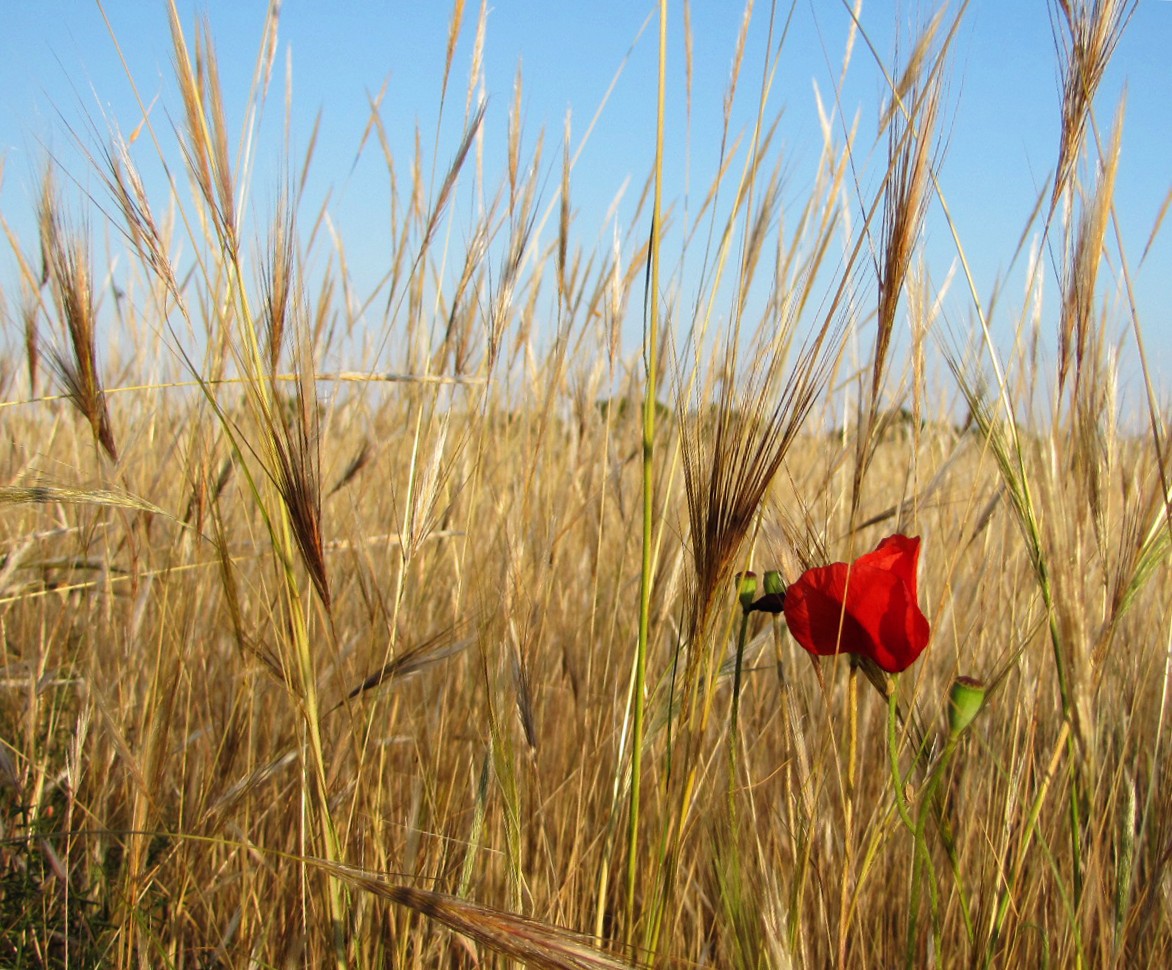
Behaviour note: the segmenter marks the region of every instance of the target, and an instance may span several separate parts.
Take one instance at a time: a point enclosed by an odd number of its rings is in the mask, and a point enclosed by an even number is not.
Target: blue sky
[[[576,239],[586,248],[608,245],[614,228],[602,218],[617,190],[631,180],[618,220],[628,216],[652,161],[657,50],[654,24],[638,36],[654,5],[648,0],[499,0],[490,8],[485,49],[487,164],[500,164],[517,63],[523,68],[526,144],[545,128],[549,198],[558,187],[563,117],[571,110],[576,143],[627,54],[627,64],[573,175]],[[281,14],[278,86],[288,57],[293,75],[293,156],[300,157],[319,109],[323,118],[307,209],[331,192],[330,212],[347,244],[353,273],[373,285],[385,263],[386,177],[375,152],[353,166],[370,96],[388,82],[382,113],[405,177],[417,124],[429,150],[435,135],[450,4],[285,0]],[[982,0],[971,5],[957,40],[950,70],[945,124],[949,140],[939,176],[984,297],[1005,268],[1038,193],[1054,169],[1058,129],[1058,72],[1048,4],[1041,0]],[[78,0],[6,3],[0,16],[0,88],[6,95],[0,118],[0,213],[32,245],[37,183],[46,151],[58,157],[84,190],[99,191],[65,126],[104,128],[103,113],[128,133],[139,121],[138,108],[98,6]],[[1172,182],[1172,2],[1141,0],[1097,102],[1100,124],[1107,129],[1126,83],[1127,113],[1117,203],[1133,270]],[[694,206],[715,173],[722,106],[742,6],[715,0],[692,3],[695,67],[690,143],[685,138],[681,3],[671,3],[668,199],[682,203],[688,185]],[[784,110],[778,148],[786,160],[785,199],[799,205],[821,144],[812,90],[831,98],[848,24],[845,5],[834,0],[798,0],[771,106]],[[142,93],[177,115],[165,4],[109,0],[105,11]],[[233,130],[238,130],[264,16],[264,3],[180,3],[186,25],[203,12],[212,23]],[[1172,329],[1166,316],[1172,293],[1172,246],[1164,234],[1137,272],[1139,306],[1149,350],[1167,388],[1172,371]],[[870,2],[863,5],[862,23],[888,64],[898,36],[907,45],[923,4]],[[283,91],[274,89],[254,174],[255,202],[265,212],[286,169],[279,155]],[[439,144],[440,168],[459,136],[478,3],[470,0]],[[883,78],[869,53],[858,48],[843,96],[844,107],[872,124],[884,96]],[[764,52],[768,4],[757,3],[734,129],[750,123]],[[927,254],[934,277],[943,279],[953,254],[937,209],[928,223]],[[10,309],[17,303],[10,253],[0,253],[0,286]],[[1048,305],[1058,303],[1052,276],[1045,285]],[[962,300],[952,325],[967,329]],[[1009,309],[1022,297],[1011,285],[1005,297]],[[1008,313],[998,333],[1008,342]]]

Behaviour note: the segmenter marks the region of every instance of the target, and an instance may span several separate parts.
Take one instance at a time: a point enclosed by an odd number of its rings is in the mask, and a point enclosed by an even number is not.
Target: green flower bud
[[[950,689],[948,710],[950,734],[954,738],[959,737],[970,725],[980,711],[986,698],[987,688],[982,681],[966,676],[956,677]]]
[[[749,611],[755,598],[758,586],[757,576],[752,570],[737,574],[737,588],[740,604],[745,611]]]
[[[764,589],[766,594],[771,595],[783,594],[785,590],[785,584],[781,572],[777,570],[767,570],[764,575]]]

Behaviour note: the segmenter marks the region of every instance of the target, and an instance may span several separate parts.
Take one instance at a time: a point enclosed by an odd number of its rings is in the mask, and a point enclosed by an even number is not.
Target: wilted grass
[[[787,40],[783,11],[774,10],[760,88],[744,94],[743,44],[734,53],[722,159],[697,213],[679,212],[657,166],[626,236],[586,250],[575,233],[573,126],[555,163],[522,130],[523,84],[518,76],[500,185],[486,184],[479,78],[486,28],[482,5],[457,146],[395,158],[373,97],[361,152],[381,152],[391,187],[392,260],[373,292],[357,294],[340,237],[322,274],[307,271],[322,219],[302,199],[313,144],[254,235],[248,227],[253,135],[270,89],[278,22],[266,24],[242,135],[228,132],[210,26],[189,35],[173,10],[177,131],[138,117],[139,137],[85,145],[107,199],[74,224],[65,182],[47,173],[36,240],[7,235],[21,269],[5,378],[0,604],[0,961],[17,966],[629,966],[974,966],[1158,966],[1170,961],[1167,688],[1172,652],[1172,499],[1165,414],[1151,386],[1143,434],[1118,411],[1115,344],[1123,333],[1142,349],[1143,319],[1117,319],[1104,265],[1131,286],[1113,195],[1123,116],[1099,130],[1094,94],[1133,5],[1055,5],[1063,97],[1056,174],[1022,232],[1037,238],[1022,306],[997,305],[1018,338],[1001,348],[958,237],[974,332],[949,325],[919,253],[926,212],[949,201],[936,176],[950,42],[964,8],[934,17],[882,71],[890,93],[875,122],[877,154],[828,114],[811,195],[790,212],[775,161],[772,72]],[[898,679],[835,661],[812,664],[776,618],[740,611],[734,575],[849,559],[894,531],[923,536],[921,597],[934,634],[926,654]],[[103,314],[87,223],[99,217],[120,233],[134,266],[117,325]],[[988,684],[986,707],[963,735],[949,733],[946,696],[958,674]],[[165,160],[171,190],[154,199],[137,171],[144,149]],[[333,366],[349,332],[374,320],[370,358]],[[624,361],[617,334],[644,307],[645,351]],[[443,111],[459,111],[448,83],[465,10],[456,3],[447,47]],[[738,139],[729,106],[746,96],[756,108],[753,129]],[[469,225],[447,232],[465,194],[483,201]],[[688,240],[678,266],[660,268],[667,234]],[[1036,302],[1044,273],[1061,281],[1054,308]],[[1035,353],[1041,327],[1055,326],[1057,359]],[[934,376],[925,360],[940,346],[947,366]]]

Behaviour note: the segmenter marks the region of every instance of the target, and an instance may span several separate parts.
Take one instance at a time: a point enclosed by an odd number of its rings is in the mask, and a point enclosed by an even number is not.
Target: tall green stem
[[[663,141],[666,81],[667,25],[667,0],[659,0],[659,62],[654,193],[649,251],[649,277],[645,339],[646,376],[643,415],[643,465],[642,556],[637,654],[633,681],[634,707],[631,780],[628,835],[626,921],[628,942],[634,939],[635,917],[634,906],[637,869],[638,831],[640,808],[645,709],[646,662],[650,628],[654,525],[654,441],[656,406],[656,383],[658,364],[658,309],[663,159]]]

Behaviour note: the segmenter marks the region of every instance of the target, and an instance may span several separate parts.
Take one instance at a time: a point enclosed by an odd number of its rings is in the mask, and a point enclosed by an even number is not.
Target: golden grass
[[[174,61],[183,99],[178,155],[147,119],[140,136],[168,161],[171,195],[150,199],[127,142],[114,135],[90,154],[136,272],[123,304],[125,330],[102,342],[88,235],[67,225],[60,183],[46,177],[38,240],[18,240],[22,367],[5,361],[0,547],[0,961],[21,966],[537,966],[898,966],[1159,966],[1172,960],[1167,682],[1172,668],[1172,509],[1165,421],[1150,388],[1146,433],[1121,431],[1111,344],[1122,330],[1142,345],[1142,320],[1112,318],[1101,263],[1127,263],[1112,229],[1121,119],[1100,139],[1093,96],[1131,5],[1057,5],[1055,21],[1065,94],[1053,201],[1024,216],[1049,246],[1060,282],[1057,362],[1031,354],[1041,322],[1026,298],[1014,347],[997,349],[972,277],[973,351],[947,327],[916,253],[927,207],[948,204],[935,175],[943,71],[957,20],[934,19],[891,71],[877,188],[856,170],[855,135],[827,124],[815,188],[791,221],[771,165],[770,62],[764,71],[755,128],[742,143],[728,130],[720,169],[682,235],[711,241],[695,291],[665,271],[660,315],[670,407],[658,404],[637,359],[624,366],[616,337],[661,249],[646,211],[614,246],[585,252],[574,232],[572,126],[549,179],[539,140],[524,142],[519,77],[499,191],[482,185],[483,108],[474,64],[457,147],[447,165],[418,149],[403,180],[372,99],[369,127],[391,175],[395,257],[373,293],[354,295],[341,239],[324,280],[306,279],[298,191],[288,190],[253,242],[239,204],[251,169],[251,128],[231,151],[210,28],[190,46],[173,8]],[[934,636],[922,660],[896,680],[870,670],[879,696],[844,659],[812,665],[776,618],[753,614],[738,675],[735,572],[779,568],[791,582],[805,565],[852,557],[894,531],[924,536],[921,596]],[[402,351],[328,371],[336,312],[387,321],[375,340]],[[987,706],[957,745],[947,735],[947,691],[958,674],[989,684]],[[262,37],[250,107],[263,108],[275,49],[275,18]],[[634,728],[641,584],[647,595],[644,711]],[[456,200],[469,191],[488,201],[467,232],[447,233]],[[923,360],[943,345],[952,383],[939,393]],[[444,107],[464,6],[455,4],[445,63]],[[871,356],[848,364],[846,347],[858,335]],[[555,241],[542,240],[543,213],[558,212]],[[728,736],[734,677],[740,685],[736,731]],[[969,409],[965,425],[941,402],[948,395]],[[762,310],[748,294],[763,276],[769,291]],[[739,44],[727,107],[745,67]],[[43,395],[42,352],[57,384]],[[482,4],[473,61],[485,44]]]

